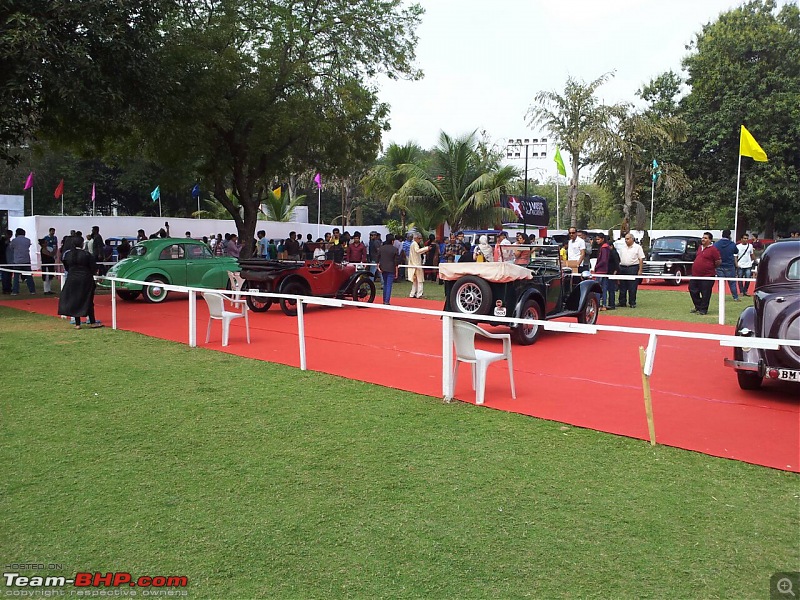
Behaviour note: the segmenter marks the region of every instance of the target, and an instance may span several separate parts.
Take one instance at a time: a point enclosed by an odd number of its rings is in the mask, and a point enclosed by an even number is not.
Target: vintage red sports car
[[[243,291],[249,290],[296,295],[325,297],[371,303],[375,299],[376,289],[369,271],[347,263],[337,263],[331,260],[286,261],[257,259],[240,260],[240,275],[245,281]],[[247,296],[247,303],[251,310],[261,312],[268,310],[272,303],[272,299],[253,296]],[[282,298],[278,301],[281,309],[286,315],[293,316],[297,314],[296,300]]]

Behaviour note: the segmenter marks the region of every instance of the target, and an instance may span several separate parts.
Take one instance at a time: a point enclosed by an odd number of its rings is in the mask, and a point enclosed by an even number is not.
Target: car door
[[[186,256],[186,285],[194,287],[203,287],[203,279],[206,274],[215,264],[215,259],[209,248],[204,244],[185,244]]]
[[[167,274],[172,284],[177,285],[186,285],[186,265],[184,244],[176,243],[164,247],[159,255],[158,266],[161,269]]]

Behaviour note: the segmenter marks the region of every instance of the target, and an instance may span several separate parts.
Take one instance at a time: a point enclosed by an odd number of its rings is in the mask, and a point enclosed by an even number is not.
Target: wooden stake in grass
[[[641,346],[639,348],[640,362],[640,366],[642,370],[642,381],[646,416],[650,440],[652,446],[656,446],[656,440],[652,406],[652,401],[650,385],[650,376],[652,372],[657,341],[657,336],[651,333],[647,351]]]

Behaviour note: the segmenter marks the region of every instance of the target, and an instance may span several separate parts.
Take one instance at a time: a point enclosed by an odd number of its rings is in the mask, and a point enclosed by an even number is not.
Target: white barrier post
[[[189,347],[197,347],[196,330],[196,290],[189,288]]]
[[[113,278],[111,281],[111,294],[112,316],[112,329],[117,330],[117,322],[116,299],[116,283]]]
[[[719,286],[719,311],[718,324],[723,325],[725,324],[725,293],[726,281],[724,278],[720,278],[718,288]]]
[[[454,392],[454,383],[452,375],[452,369],[453,361],[452,354],[453,344],[452,340],[453,320],[453,316],[442,316],[442,337],[443,341],[442,352],[442,386],[443,398],[446,403],[452,401]]]
[[[307,370],[306,357],[305,332],[304,331],[304,319],[303,304],[302,300],[298,297],[297,304],[298,334],[299,338],[300,367],[303,371]]]

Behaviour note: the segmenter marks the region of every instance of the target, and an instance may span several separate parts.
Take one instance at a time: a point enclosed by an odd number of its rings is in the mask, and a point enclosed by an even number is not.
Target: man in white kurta
[[[430,250],[429,246],[422,246],[422,237],[420,233],[415,233],[409,249],[407,260],[407,278],[412,284],[410,295],[411,298],[423,298],[424,269],[420,268],[423,263],[423,255]]]

